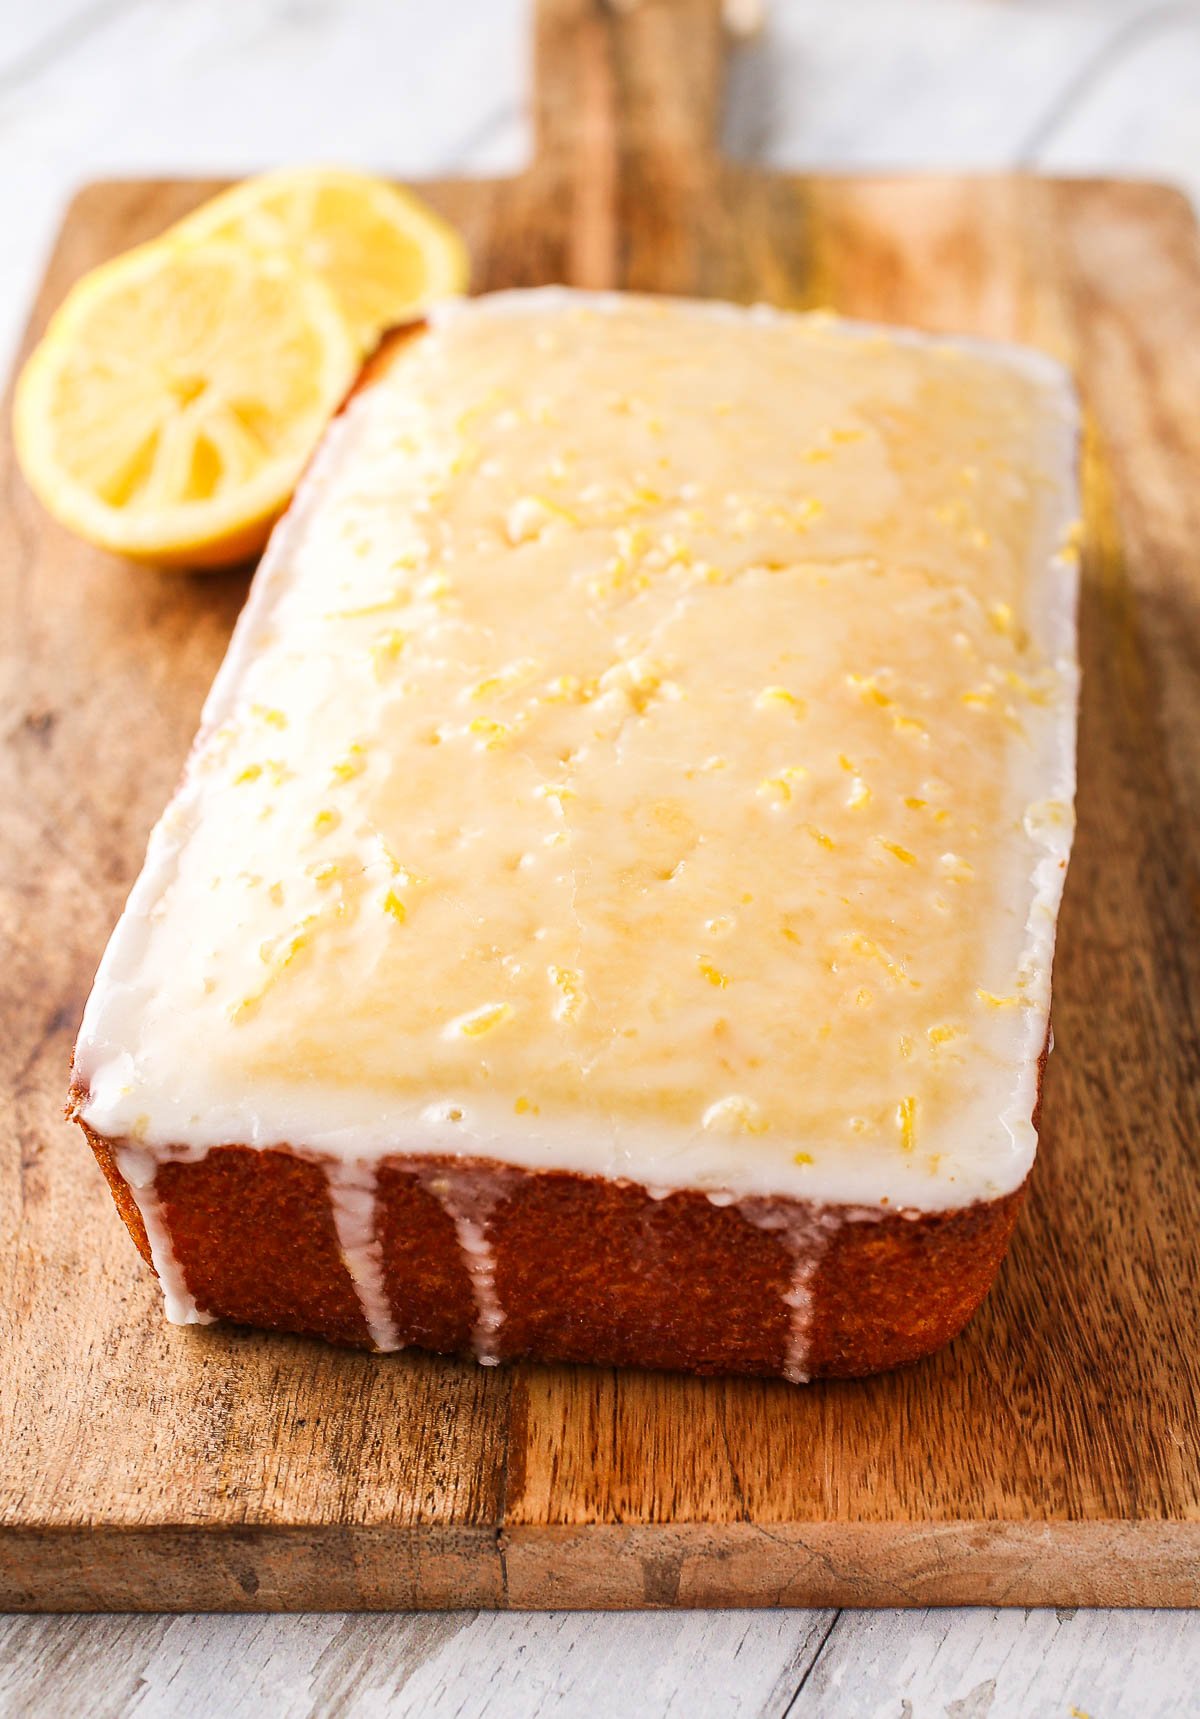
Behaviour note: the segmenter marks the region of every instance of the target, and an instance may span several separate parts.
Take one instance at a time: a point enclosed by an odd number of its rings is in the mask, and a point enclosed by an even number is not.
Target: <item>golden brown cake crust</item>
[[[637,1185],[562,1172],[531,1172],[480,1160],[414,1158],[386,1157],[378,1175],[378,1233],[391,1312],[402,1343],[465,1356],[474,1352],[475,1298],[453,1222],[428,1185],[440,1173],[475,1175],[487,1186],[497,1297],[505,1315],[496,1343],[500,1359],[530,1358],[777,1376],[785,1365],[792,1258],[780,1232],[759,1228],[747,1212],[755,1206],[791,1211],[802,1222],[818,1215],[797,1201],[760,1201],[717,1207],[701,1192],[685,1190],[657,1199]],[[314,1154],[230,1145],[196,1160],[161,1163],[156,1188],[178,1262],[200,1310],[238,1323],[300,1332],[359,1347],[372,1346],[357,1293],[339,1252],[323,1162]],[[807,1369],[813,1377],[862,1375],[922,1358],[957,1334],[983,1298],[1003,1257],[1023,1198],[1024,1188],[999,1199],[941,1213],[864,1215],[858,1208],[827,1208],[828,1238],[814,1277]],[[145,1258],[150,1256],[138,1210],[115,1162],[116,1143],[81,1124],[110,1183],[118,1208]]]

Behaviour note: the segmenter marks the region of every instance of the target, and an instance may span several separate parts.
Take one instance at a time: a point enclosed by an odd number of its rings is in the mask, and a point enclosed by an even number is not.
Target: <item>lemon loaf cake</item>
[[[387,343],[328,434],[262,562],[185,771],[101,965],[76,1048],[72,1103],[176,1322],[226,1318],[389,1351],[413,1344],[493,1362],[519,1356],[807,1377],[864,1373],[925,1355],[961,1328],[994,1277],[1034,1158],[1056,918],[1071,840],[1076,708],[1077,414],[1066,374],[1034,352],[773,311],[552,290],[451,303]]]

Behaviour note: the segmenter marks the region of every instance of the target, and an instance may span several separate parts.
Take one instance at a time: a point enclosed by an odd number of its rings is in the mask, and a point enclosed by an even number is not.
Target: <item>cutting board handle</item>
[[[686,177],[715,153],[720,122],[726,47],[721,0],[536,0],[533,102],[535,169],[564,168],[573,174],[591,165],[602,173],[621,157],[652,157],[673,177]]]

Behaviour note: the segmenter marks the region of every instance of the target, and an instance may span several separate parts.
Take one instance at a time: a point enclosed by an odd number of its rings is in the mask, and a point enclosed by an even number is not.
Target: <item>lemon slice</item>
[[[171,229],[173,238],[186,241],[232,240],[264,253],[279,252],[316,273],[332,290],[364,353],[371,348],[385,328],[410,320],[433,300],[465,291],[469,270],[466,248],[456,231],[415,195],[367,175],[342,170],[309,168],[271,172],[244,181],[209,202]]]
[[[314,446],[356,374],[360,354],[328,287],[281,255],[263,256],[223,242],[189,246],[160,241],[125,254],[84,277],[67,297],[19,378],[14,405],[15,449],[28,482],[52,514],[87,540],[114,552],[168,566],[216,566],[242,559],[261,548]]]

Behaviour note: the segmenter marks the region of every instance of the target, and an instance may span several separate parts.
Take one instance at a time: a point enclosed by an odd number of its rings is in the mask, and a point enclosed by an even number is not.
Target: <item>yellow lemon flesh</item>
[[[467,254],[459,234],[418,198],[386,182],[350,171],[310,168],[267,173],[248,180],[213,199],[172,229],[171,237],[184,242],[230,240],[265,254],[281,254],[312,271],[331,289],[364,354],[385,328],[415,318],[431,300],[464,292],[468,278]]]
[[[30,485],[55,518],[93,543],[123,555],[168,566],[217,566],[241,559],[259,550],[324,428],[356,375],[361,351],[326,282],[283,255],[220,242],[178,244],[169,238],[125,254],[84,277],[67,297],[19,378],[14,407],[16,452]]]

